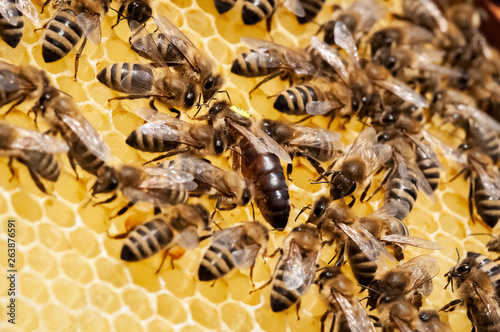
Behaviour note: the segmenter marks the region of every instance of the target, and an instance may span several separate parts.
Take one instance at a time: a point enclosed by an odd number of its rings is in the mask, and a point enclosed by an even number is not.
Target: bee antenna
[[[456,248],[457,256],[458,256],[457,261],[457,265],[459,263],[460,259],[460,255],[458,249],[459,248]]]
[[[473,236],[484,235],[492,237],[490,238],[494,238],[496,237],[489,233],[472,233],[467,235],[468,236]]]
[[[367,289],[372,291],[380,295],[382,295],[382,293],[372,288],[371,288],[368,286],[363,285],[358,283],[358,286],[364,289]],[[368,296],[365,298],[369,298],[371,296]]]
[[[321,184],[326,183],[330,184],[333,182],[329,181],[314,181],[309,184]]]
[[[295,217],[295,222],[297,222],[297,220],[301,214],[307,210],[307,209],[311,209],[311,204],[304,206],[300,211],[296,218]]]
[[[252,213],[253,221],[256,221],[255,215],[255,211],[254,206],[252,201],[251,203]]]

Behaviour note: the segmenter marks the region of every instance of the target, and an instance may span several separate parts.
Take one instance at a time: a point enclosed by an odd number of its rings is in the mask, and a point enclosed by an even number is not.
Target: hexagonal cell
[[[118,332],[139,331],[137,332],[144,331],[141,326],[140,322],[138,321],[132,316],[128,314],[120,314],[114,318],[114,326],[116,331]]]
[[[97,240],[97,235],[92,231],[83,228],[79,228],[70,233],[70,240],[73,248],[77,250],[79,254],[80,254],[88,258],[94,257],[100,253],[101,249],[99,244]]]
[[[171,291],[175,295],[181,298],[195,295],[194,294],[196,289],[196,281],[194,276],[190,276],[180,269],[168,270],[164,269],[157,275],[165,281],[165,285],[167,289]]]
[[[40,272],[42,274],[47,278],[52,278],[59,274],[58,264],[52,252],[40,246],[33,246],[27,253],[27,261],[29,266],[36,271]]]
[[[52,290],[58,300],[64,305],[72,309],[76,309],[83,308],[87,303],[85,295],[84,288],[78,284],[70,280],[66,279],[56,279],[52,284]]]
[[[49,330],[53,331],[61,329],[73,329],[77,327],[77,321],[75,317],[69,312],[65,306],[57,305],[53,304],[45,305],[41,311],[41,320],[44,327]]]
[[[44,202],[44,209],[46,214],[51,220],[57,224],[62,227],[72,227],[75,223],[75,216],[73,210],[65,204],[61,202],[56,200],[49,199]]]
[[[109,285],[98,284],[94,283],[87,290],[91,303],[95,307],[103,311],[108,313],[112,313],[120,309],[122,305],[118,296],[115,292]]]
[[[56,251],[65,251],[70,248],[70,244],[67,238],[65,233],[60,228],[54,227],[54,225],[47,223],[40,223],[37,228],[38,238],[42,244],[44,244],[46,247]]]
[[[125,272],[123,264],[106,258],[99,258],[95,263],[95,267],[97,270],[98,275],[101,280],[106,281],[118,288],[120,288],[128,284],[129,280]]]
[[[227,326],[233,331],[243,332],[250,331],[254,328],[253,319],[249,313],[245,308],[240,305],[236,303],[226,303],[222,305],[221,310],[222,319]]]
[[[87,308],[78,311],[78,318],[77,316],[78,325],[82,330],[84,332],[104,332],[110,330],[110,324],[108,320],[112,318],[110,316],[109,318],[105,317],[107,314],[97,309],[93,308]]]
[[[168,323],[165,321],[158,318],[156,318],[148,323],[147,326],[149,332],[173,332],[174,330],[172,326]]]
[[[133,312],[137,315],[140,320],[145,320],[152,316],[154,312],[151,307],[150,303],[146,295],[142,290],[136,289],[129,289],[131,288],[123,290],[121,297],[124,302],[130,309]]]
[[[198,299],[193,299],[190,304],[190,311],[193,319],[200,324],[208,328],[213,329],[217,329],[220,327],[220,323],[221,319],[219,314],[216,308],[209,302]]]
[[[37,201],[33,199],[33,197],[26,192],[20,190],[19,192],[12,194],[10,198],[13,207],[18,215],[22,218],[26,219],[30,221],[37,221],[41,219],[42,215],[42,209],[40,205]]]
[[[42,279],[37,275],[30,273],[24,272],[26,273],[21,273],[18,277],[18,285],[21,285],[20,290],[21,295],[25,296],[38,303],[46,303],[50,298],[47,288],[47,281]]]
[[[90,282],[94,279],[94,275],[91,267],[88,261],[78,254],[73,252],[69,252],[64,255],[61,260],[61,267],[65,274],[75,281],[85,284]]]
[[[179,324],[185,322],[187,318],[187,314],[184,308],[179,300],[175,297],[170,295],[164,294],[160,294],[157,298],[157,313],[173,324]]]

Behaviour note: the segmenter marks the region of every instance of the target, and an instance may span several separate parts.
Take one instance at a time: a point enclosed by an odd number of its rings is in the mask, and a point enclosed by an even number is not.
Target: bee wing
[[[258,63],[258,66],[264,68],[278,68],[283,66],[283,62],[281,58],[279,56],[273,55],[266,53],[252,50],[250,53],[245,56],[245,61],[248,63]]]
[[[359,30],[364,31],[368,31],[375,23],[383,18],[386,14],[386,10],[384,6],[379,5],[376,1],[368,0],[359,0],[352,3],[348,8],[348,9],[360,14],[361,20]]]
[[[199,142],[190,135],[188,131],[179,130],[163,123],[163,122],[158,121],[144,124],[140,128],[141,133],[145,135],[167,141],[175,142],[192,146],[198,147],[200,146]]]
[[[92,14],[84,12],[77,15],[76,18],[78,24],[82,29],[85,35],[89,41],[96,45],[100,43],[101,39],[101,27],[100,25],[101,19],[100,15],[96,13]]]
[[[289,11],[293,13],[298,17],[305,17],[306,14],[303,6],[299,0],[284,0],[284,5]]]
[[[186,35],[185,35],[167,18],[159,14],[158,18],[153,18],[156,25],[161,33],[165,35],[168,40],[183,56],[190,65],[195,71],[199,71],[199,62],[198,64],[199,51]]]
[[[120,84],[121,89],[126,93],[134,95],[135,94],[143,94],[150,93],[151,89],[151,82],[154,82],[154,78],[151,72],[143,70],[133,70],[128,74],[121,79]],[[133,79],[134,84],[129,87],[128,81]],[[168,70],[166,66],[163,70]]]
[[[406,236],[397,234],[393,234],[389,235],[381,236],[380,240],[387,242],[398,243],[405,245],[410,245],[415,247],[427,249],[432,250],[441,250],[445,248],[437,243],[433,241],[422,239],[422,238]]]
[[[306,110],[308,114],[314,115],[318,115],[318,116],[327,114],[336,109],[342,108],[345,105],[337,101],[309,101],[306,105]]]
[[[442,153],[446,158],[454,161],[463,165],[467,162],[466,158],[463,154],[456,150],[451,147],[436,137],[425,130],[422,130],[421,132],[424,138],[428,141],[438,146]]]
[[[439,273],[439,264],[436,259],[432,256],[428,255],[421,255],[416,257],[415,257],[403,264],[396,267],[395,269],[406,271],[411,278],[410,284],[407,288],[407,290],[411,290],[419,288],[422,284],[427,283]]]
[[[493,118],[483,111],[471,106],[463,104],[459,104],[455,106],[461,111],[467,115],[465,116],[471,117],[478,121],[481,125],[486,126],[498,132],[500,132],[500,123],[499,123]]]
[[[189,124],[188,123],[164,113],[148,108],[139,108],[134,111],[138,115],[143,119],[148,122],[155,122],[159,121],[164,123],[168,125],[173,125],[183,127]]]
[[[382,207],[373,212],[369,214],[366,218],[381,220],[387,220],[392,222],[397,220],[400,222],[402,222],[398,219],[394,217],[399,213],[397,212],[401,209],[401,205],[408,205],[408,203],[401,201],[390,201],[382,206]]]
[[[429,106],[427,100],[421,95],[417,93],[411,88],[401,81],[391,76],[383,80],[372,80],[375,84],[391,92],[400,98],[418,107],[422,107],[426,108]]]
[[[297,146],[316,147],[324,145],[326,141],[327,142],[332,145],[333,149],[337,151],[341,151],[344,147],[343,143],[340,141],[341,135],[340,133],[331,130],[314,127],[310,127],[298,125],[294,125],[296,132],[293,137],[293,138],[289,140],[288,145]]]
[[[159,65],[168,69],[168,66],[166,62],[151,35],[147,30],[145,26],[140,23],[136,21],[132,21],[128,24],[130,25],[130,30],[134,32],[134,39],[131,45],[132,49],[142,52],[143,54],[147,54],[150,59],[155,63]]]
[[[0,15],[7,20],[7,22],[11,25],[16,25],[16,19],[18,16],[17,12],[17,8],[13,6],[11,6],[11,2],[8,0],[0,0]]]
[[[252,244],[244,247],[245,248],[237,250],[232,253],[235,265],[236,266],[241,269],[249,268],[254,265],[256,257],[260,250],[260,246],[256,244]]]
[[[283,279],[285,285],[288,290],[295,290],[299,288],[303,284],[306,279],[306,272],[302,266],[302,257],[300,249],[294,240],[290,241],[288,257],[283,257],[285,266],[284,270]]]
[[[241,225],[236,226],[217,231],[214,232],[212,238],[212,243],[216,243],[222,245],[230,250],[234,250],[235,243],[240,237],[243,229]]]
[[[357,156],[366,151],[371,151],[377,140],[377,134],[376,130],[372,127],[367,127],[360,132],[351,146],[349,150],[346,155],[351,156]]]
[[[491,199],[500,199],[500,189],[498,185],[498,181],[495,181],[481,165],[474,160],[471,159],[470,162],[472,166],[477,173],[483,185],[487,195],[491,196]]]
[[[315,36],[311,36],[311,44],[319,53],[324,60],[329,64],[330,64],[335,71],[347,85],[351,85],[350,84],[349,74],[346,67],[343,62],[342,58],[339,52],[330,46],[326,43],[320,40]]]
[[[78,137],[91,153],[97,156],[100,160],[106,161],[111,158],[111,153],[109,148],[106,143],[102,140],[100,136],[96,130],[88,121],[83,115],[80,115],[78,119],[76,119],[66,114],[63,113],[59,115],[61,119]]]
[[[448,30],[448,24],[447,20],[443,15],[440,10],[435,3],[431,0],[419,0],[423,6],[428,12],[435,20],[441,32],[446,33]]]
[[[339,228],[341,228],[346,235],[350,238],[371,261],[376,261],[381,253],[383,255],[392,261],[394,261],[394,259],[387,249],[376,239],[367,231],[362,227],[360,227],[360,232],[347,225],[343,223],[338,223]]]
[[[417,147],[419,149],[424,153],[427,158],[428,158],[442,170],[446,169],[444,167],[438,159],[435,153],[431,149],[431,148],[422,142],[419,138],[414,136],[415,135],[408,135],[408,136]],[[421,132],[425,131],[426,130],[422,130]]]
[[[336,44],[340,47],[345,50],[349,57],[350,61],[354,65],[359,68],[360,64],[359,56],[356,44],[353,37],[351,33],[345,24],[341,21],[337,21],[334,28],[334,40]]]
[[[10,148],[14,149],[43,152],[50,153],[65,153],[69,151],[68,145],[63,141],[51,136],[34,131],[25,129],[23,128],[15,127],[17,134],[16,139],[12,143]]]
[[[436,198],[433,190],[429,183],[420,169],[416,164],[413,168],[415,174],[417,179],[417,185],[418,189],[422,191],[426,196],[428,198],[433,202],[435,203],[436,202]]]
[[[256,125],[252,126],[252,130],[254,130],[259,137],[256,136],[250,131],[246,128],[234,122],[231,122],[232,127],[235,129],[244,137],[256,148],[259,153],[266,153],[268,152],[273,153],[283,160],[288,164],[292,163],[292,161],[289,154],[275,141],[259,128]]]
[[[20,84],[22,84],[24,80],[19,80],[13,72],[12,73],[13,67],[11,66],[0,66],[1,70],[2,69],[6,68],[0,72],[0,91],[11,92],[16,91],[20,89]]]
[[[281,67],[285,65],[282,56],[288,48],[274,43],[259,39],[252,38],[246,37],[241,37],[240,40],[251,48],[251,52],[245,57],[245,61],[249,63],[257,63],[259,67],[270,68],[276,68]],[[278,52],[269,52],[269,50],[274,50]]]
[[[199,243],[199,238],[197,230],[198,229],[194,226],[190,226],[180,232],[176,237],[175,242],[180,246],[188,250],[197,248]]]
[[[275,50],[281,53],[285,51],[290,49],[286,47],[269,41],[248,37],[241,37],[240,40],[242,42],[248,46],[254,51],[267,53],[267,50]]]
[[[16,0],[16,6],[18,10],[22,12],[25,16],[29,17],[32,21],[37,22],[39,19],[38,11],[37,10],[30,0]]]
[[[351,332],[366,332],[371,331],[375,332],[375,329],[366,311],[360,304],[357,299],[353,306],[343,295],[339,293],[334,291],[333,294],[338,303],[342,309],[345,316]]]
[[[316,73],[316,69],[311,63],[308,55],[306,51],[300,50],[290,50],[288,49],[283,52],[285,59],[287,63],[297,74],[302,75],[313,75]]]
[[[406,322],[405,322],[395,315],[391,315],[390,317],[396,324],[400,331],[401,332],[414,332],[414,330],[409,327]]]
[[[139,189],[131,187],[126,187],[122,189],[122,191],[123,195],[130,201],[138,202],[139,201],[144,202],[148,202],[153,204],[156,206],[162,206],[166,205],[166,203],[157,197],[155,197],[154,193],[152,193]]]
[[[495,296],[489,296],[485,292],[481,287],[474,287],[474,290],[483,303],[487,311],[488,317],[492,322],[491,324],[494,326],[498,326],[499,323],[500,325],[500,308],[498,303],[499,299]]]
[[[138,187],[142,189],[161,189],[166,188],[173,189],[177,188],[177,184],[183,184],[187,190],[194,190],[197,186],[195,182],[193,182],[194,176],[186,172],[179,170],[171,168],[151,167],[143,167],[142,171],[148,175],[144,178]]]

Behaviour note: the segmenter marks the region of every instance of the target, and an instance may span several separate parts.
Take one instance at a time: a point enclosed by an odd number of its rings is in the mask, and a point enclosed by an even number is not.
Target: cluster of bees
[[[218,97],[224,84],[223,74],[217,72],[215,62],[200,50],[165,16],[155,16],[147,0],[120,1],[117,20],[129,24],[131,48],[150,63],[115,63],[98,72],[97,79],[107,87],[124,94],[113,99],[149,99],[149,106],[135,111],[146,123],[129,134],[126,143],[137,150],[161,154],[147,164],[176,156],[153,167],[118,163],[91,124],[84,118],[72,97],[56,88],[44,70],[0,62],[0,106],[11,105],[7,112],[26,101],[35,101],[31,111],[49,124],[50,132],[40,133],[0,122],[1,152],[10,159],[10,169],[14,159],[25,165],[39,190],[47,192],[41,179],[56,182],[60,173],[56,153],[67,153],[73,169],[77,166],[96,177],[91,194],[113,194],[99,205],[111,202],[121,193],[130,202],[116,214],[121,215],[138,202],[151,203],[156,217],[114,238],[125,238],[120,257],[126,261],[139,261],[177,246],[192,250],[209,237],[211,242],[199,266],[199,280],[210,281],[222,278],[235,268],[252,270],[258,255],[267,256],[268,227],[256,220],[242,222],[233,227],[212,231],[214,213],[247,205],[254,200],[267,224],[282,232],[290,220],[290,198],[287,180],[293,175],[293,158],[305,158],[319,174],[315,182],[329,185],[329,196],[322,196],[300,212],[310,211],[306,223],[293,228],[275,254],[281,255],[271,280],[271,309],[277,313],[295,305],[315,281],[330,308],[321,319],[323,331],[327,317],[333,315],[330,331],[347,331],[451,331],[434,310],[419,310],[432,289],[432,280],[440,271],[436,260],[430,255],[420,255],[380,275],[380,260],[403,261],[405,245],[434,250],[443,249],[438,243],[410,236],[404,221],[415,205],[419,191],[432,198],[441,178],[441,166],[435,150],[457,163],[470,184],[469,205],[471,220],[475,220],[474,209],[487,227],[494,228],[500,217],[500,176],[497,166],[500,156],[499,98],[500,56],[479,32],[480,14],[468,1],[452,0],[436,4],[430,0],[402,0],[402,14],[394,14],[390,26],[374,28],[389,12],[375,0],[358,0],[346,8],[336,7],[331,18],[319,28],[324,40],[314,36],[306,49],[294,49],[265,40],[241,38],[251,49],[235,58],[230,72],[240,76],[264,78],[250,93],[275,77],[290,81],[290,87],[275,97],[274,109],[299,118],[297,123],[265,119],[257,121],[244,110]],[[500,269],[484,255],[470,252],[445,275],[459,298],[441,309],[446,312],[464,304],[476,332],[500,330]],[[61,60],[83,39],[75,60],[75,80],[80,56],[88,39],[97,45],[101,38],[101,21],[111,7],[111,1],[58,0],[54,16],[45,25],[41,52],[46,63]],[[0,5],[0,36],[10,47],[16,47],[24,32],[24,15],[37,20],[38,10],[27,0],[1,0]],[[343,147],[340,134],[328,129],[297,124],[313,116],[325,116],[346,122],[355,117],[365,125],[351,146]],[[267,20],[267,27],[280,2],[273,0],[245,0],[241,14],[245,25]],[[424,129],[431,118],[454,125],[464,141],[458,148],[447,145]],[[321,0],[283,1],[301,23],[311,22],[324,5]],[[359,202],[364,203],[380,191],[384,191],[383,206],[367,216],[357,216],[351,209],[359,192]],[[340,271],[346,259],[361,289],[368,290],[367,306],[378,311],[378,317],[369,316],[357,298],[358,286]],[[231,149],[233,171],[214,167],[204,156],[222,156]],[[319,254],[324,245],[335,246],[336,254],[328,265],[318,269]],[[189,198],[204,195],[217,200],[212,214],[200,204],[188,204]],[[180,119],[182,111],[195,107],[209,111],[187,122]],[[237,0],[213,0],[219,14],[231,10]],[[157,111],[154,102],[165,104],[176,117]],[[381,183],[368,197],[373,179],[383,172]],[[497,238],[486,245],[490,251],[500,251]],[[147,24],[153,22],[157,31],[149,32]],[[280,160],[288,164],[286,175]]]

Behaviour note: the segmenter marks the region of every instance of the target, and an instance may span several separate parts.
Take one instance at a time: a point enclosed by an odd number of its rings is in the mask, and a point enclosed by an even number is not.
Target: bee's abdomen
[[[32,151],[34,152],[28,152],[27,156],[30,164],[30,167],[36,171],[41,177],[52,182],[56,182],[60,174],[60,171],[58,161],[54,154],[48,153],[38,152]]]
[[[415,204],[418,194],[417,181],[413,171],[408,167],[408,177],[402,178],[396,173],[391,179],[387,185],[386,190],[385,197],[385,202],[398,201],[402,201],[408,204],[407,208],[404,204],[402,204],[395,217],[401,220],[405,219],[412,210]]]
[[[247,77],[257,77],[266,76],[270,74],[279,70],[279,69],[265,66],[265,62],[269,60],[258,53],[251,52],[250,54],[256,55],[249,58],[247,53],[243,53],[239,54],[233,62],[231,69],[231,72],[237,75]]]
[[[223,14],[232,9],[235,5],[237,1],[238,0],[215,0],[214,3],[215,6],[217,11],[219,14]]]
[[[116,91],[129,93],[130,94],[146,94],[151,91],[154,79],[152,70],[149,65],[145,65],[130,63],[116,63],[106,67],[97,74],[97,79],[103,84]]]
[[[324,4],[325,0],[299,0],[300,3],[304,9],[305,13],[305,16],[301,17],[297,17],[298,22],[301,24],[307,23],[312,21],[318,14],[322,8]]]
[[[198,274],[199,280],[204,281],[209,281],[218,279],[224,276],[230,272],[234,267],[233,259],[232,254],[229,249],[225,246],[218,243],[213,243],[205,254],[199,268]]]
[[[500,200],[493,197],[485,190],[483,184],[478,176],[475,181],[474,195],[474,199],[477,212],[483,220],[487,225],[493,228],[497,223],[500,218]]]
[[[17,9],[15,0],[7,0],[5,5],[7,6],[12,15],[11,19],[16,22],[13,24],[9,23],[5,17],[0,16],[0,36],[10,47],[15,48],[19,43],[21,39],[24,32],[24,17],[22,13]]]
[[[121,253],[121,259],[127,261],[139,261],[150,257],[165,248],[173,239],[173,232],[165,222],[163,219],[155,219],[139,226],[130,233],[125,240]]]
[[[72,132],[66,134],[72,135],[73,139],[66,139],[66,141],[70,147],[70,151],[72,156],[81,168],[90,174],[97,175],[97,171],[105,164],[105,161],[90,151],[84,143]]]
[[[50,22],[47,28],[42,44],[42,54],[45,62],[48,63],[62,59],[66,55],[73,49],[82,37],[83,32],[76,20],[76,13],[69,9],[66,9],[59,12]]]
[[[360,249],[356,244],[352,243],[347,243],[347,255],[352,272],[357,281],[362,285],[367,286],[374,280],[376,272],[378,268],[377,263],[369,259]]]
[[[174,142],[168,139],[163,139],[148,135],[143,134],[140,127],[135,130],[127,137],[126,142],[129,146],[142,151],[151,152],[162,152],[174,150],[180,146],[179,142]]]
[[[245,0],[242,10],[242,17],[244,24],[248,25],[252,25],[264,20],[268,18],[273,14],[276,9],[278,4],[277,0]]]
[[[437,188],[439,184],[440,176],[439,167],[429,158],[422,158],[417,152],[417,165],[422,172],[427,181],[431,187],[434,192]]]
[[[292,290],[287,289],[285,282],[283,281],[285,265],[283,262],[277,268],[276,274],[273,281],[272,285],[271,296],[271,308],[273,312],[279,312],[285,310],[289,308],[293,305],[299,300],[300,296],[295,290],[291,291]]]
[[[306,104],[311,101],[324,101],[324,94],[317,88],[313,86],[308,84],[298,85],[287,89],[281,92],[276,99],[274,104],[274,108],[279,111],[291,115],[307,115]]]

